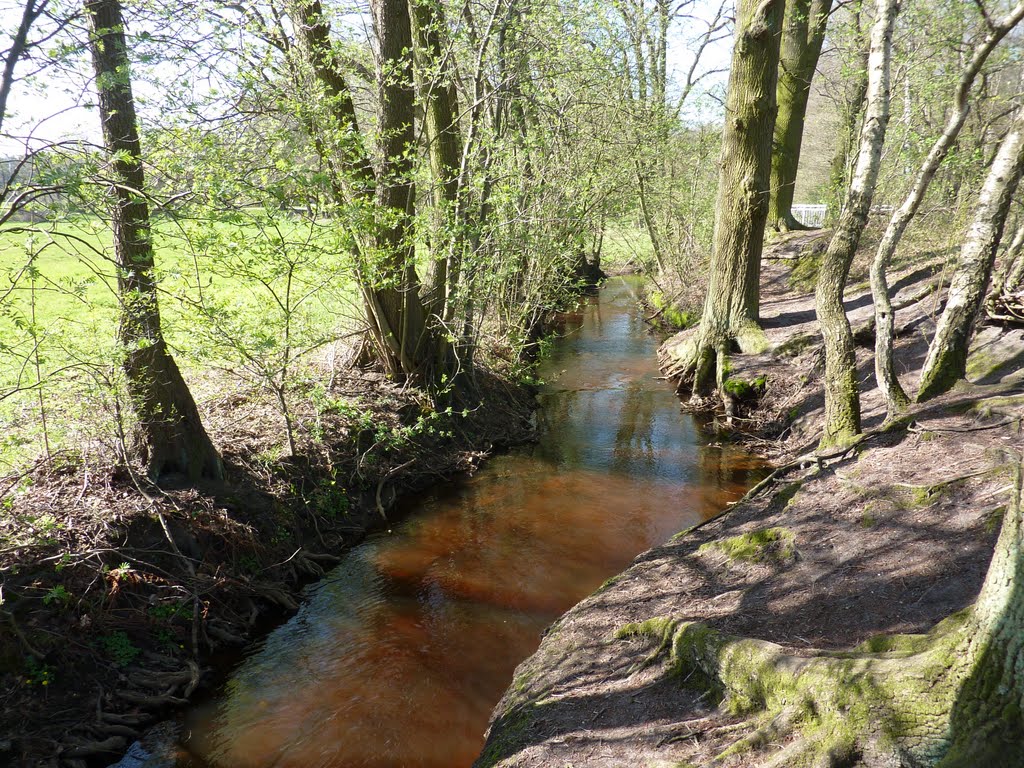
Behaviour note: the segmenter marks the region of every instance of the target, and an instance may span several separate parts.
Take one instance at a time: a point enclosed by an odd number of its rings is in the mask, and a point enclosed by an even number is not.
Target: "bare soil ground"
[[[623,626],[659,617],[704,622],[720,631],[778,642],[797,655],[814,649],[847,648],[878,634],[923,632],[954,611],[972,604],[983,579],[1011,488],[1015,452],[1024,448],[1024,331],[984,326],[976,336],[968,371],[972,383],[918,408],[903,426],[871,436],[853,450],[826,460],[786,464],[815,447],[822,420],[821,351],[811,295],[792,284],[792,255],[822,236],[803,232],[775,247],[765,265],[762,314],[774,353],[735,359],[734,376],[768,376],[767,392],[743,412],[744,439],[788,468],[769,485],[711,522],[639,556],[631,567],[555,622],[535,655],[524,661],[494,715],[479,766],[704,766],[734,741],[743,725],[667,669],[667,654],[657,655],[657,638],[618,636]],[[893,281],[899,313],[897,359],[905,384],[913,389],[938,309],[938,265],[926,262],[906,267]],[[854,285],[847,295],[847,306],[857,337],[866,430],[879,428],[886,414],[873,378],[871,304],[866,287]],[[779,541],[743,553],[714,543],[746,544],[775,528]],[[781,745],[768,743],[763,754],[737,754],[723,764],[731,766],[757,765]],[[675,338],[663,347],[663,364],[671,367]]]
[[[256,392],[239,392],[208,405],[204,418],[226,461],[226,482],[190,489],[169,478],[157,488],[123,465],[85,465],[75,457],[60,455],[0,484],[0,766],[105,766],[117,760],[140,732],[216,680],[244,644],[295,610],[301,585],[320,576],[371,529],[388,525],[387,514],[398,496],[475,467],[492,449],[530,439],[533,399],[527,391],[481,370],[479,398],[444,412],[415,390],[397,387],[376,374],[351,371],[334,377],[330,387],[312,397],[295,398],[297,452],[282,459],[282,423],[270,400]]]

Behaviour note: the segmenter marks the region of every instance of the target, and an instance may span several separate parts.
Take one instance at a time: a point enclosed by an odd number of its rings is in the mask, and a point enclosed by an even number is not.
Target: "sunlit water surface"
[[[470,765],[480,750],[490,712],[510,682],[515,666],[537,648],[544,628],[644,550],[735,500],[761,472],[757,464],[736,449],[709,446],[690,417],[683,415],[671,385],[657,378],[655,354],[658,342],[643,323],[634,280],[612,279],[579,312],[564,317],[564,333],[543,365],[538,444],[490,460],[475,476],[450,484],[411,502],[411,515],[391,531],[372,536],[319,584],[311,586],[300,612],[261,642],[233,673],[218,698],[190,712],[184,766],[335,768],[418,766],[453,768]]]

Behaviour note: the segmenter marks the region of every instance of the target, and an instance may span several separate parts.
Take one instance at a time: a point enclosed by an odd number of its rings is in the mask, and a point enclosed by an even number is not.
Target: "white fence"
[[[792,214],[799,222],[805,226],[815,228],[820,228],[824,226],[828,210],[828,206],[823,204],[794,204],[791,208]]]

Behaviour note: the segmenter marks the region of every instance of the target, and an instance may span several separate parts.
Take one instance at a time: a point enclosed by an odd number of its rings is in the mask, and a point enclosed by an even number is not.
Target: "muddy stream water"
[[[324,580],[311,586],[301,610],[257,645],[230,676],[219,696],[189,712],[181,766],[241,768],[469,767],[481,749],[489,715],[512,678],[514,667],[538,647],[544,627],[644,551],[737,498],[762,474],[759,463],[738,449],[711,445],[693,418],[682,413],[671,384],[659,379],[655,356],[658,339],[647,331],[637,300],[638,282],[616,277],[561,324],[562,335],[543,364],[537,443],[489,460],[478,473],[408,501],[402,522],[357,546]]]

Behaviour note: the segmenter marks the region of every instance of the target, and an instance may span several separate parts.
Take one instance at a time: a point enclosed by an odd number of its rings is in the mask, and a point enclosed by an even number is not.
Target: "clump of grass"
[[[659,320],[664,324],[679,330],[685,330],[698,324],[699,320],[698,314],[692,311],[681,309],[673,304],[659,290],[650,294],[650,301],[653,307],[659,311]]]
[[[783,563],[793,559],[796,553],[794,533],[784,528],[772,527],[706,543],[698,549],[698,554],[719,553],[724,555],[729,561],[758,563],[765,562]]]
[[[813,290],[816,284],[822,261],[822,254],[812,253],[801,257],[795,262],[789,277],[789,284],[791,288],[798,291],[807,292]]]

